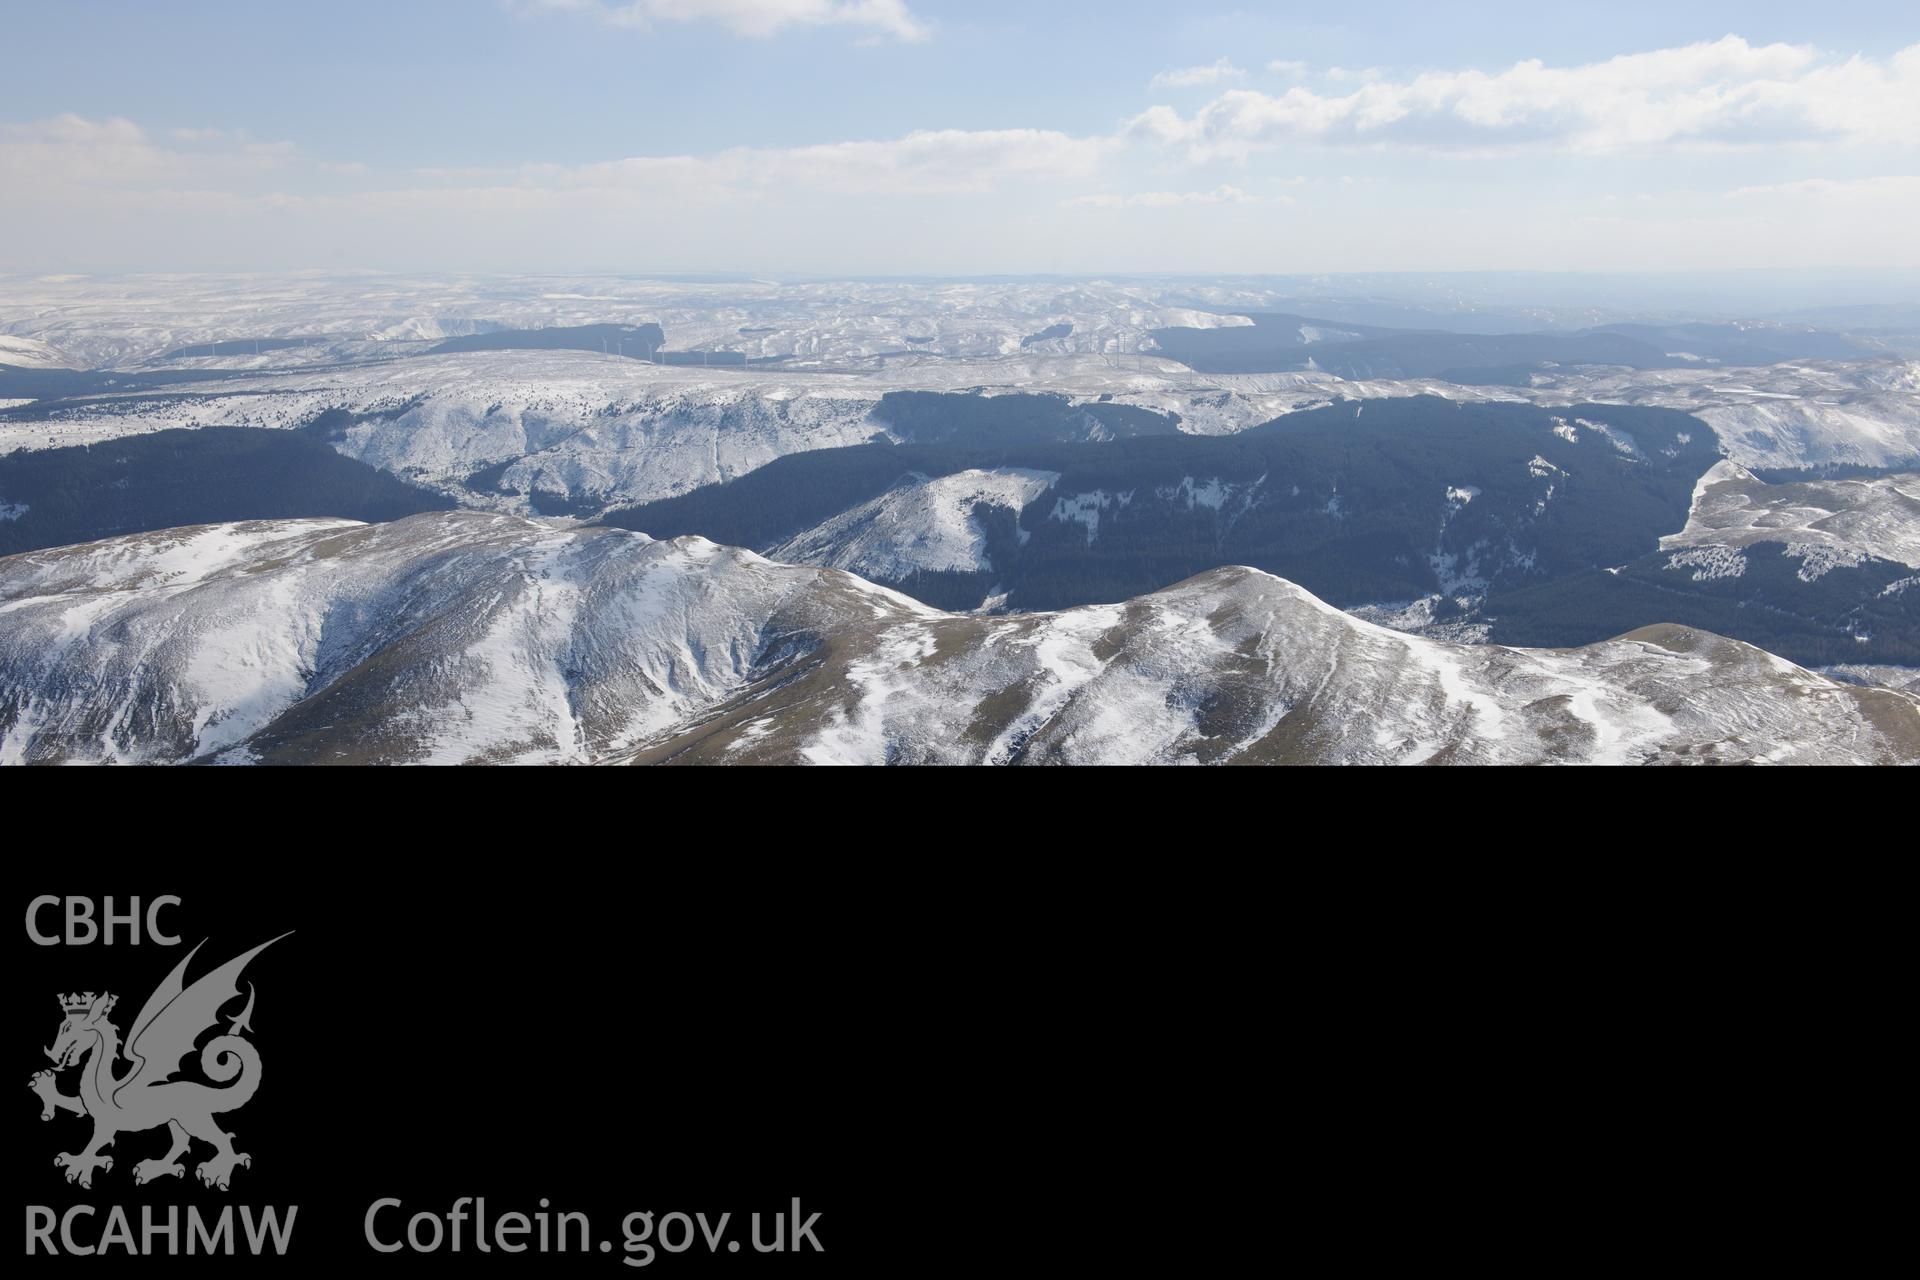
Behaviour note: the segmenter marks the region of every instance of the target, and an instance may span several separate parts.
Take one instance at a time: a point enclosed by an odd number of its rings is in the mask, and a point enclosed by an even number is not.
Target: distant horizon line
[[[377,277],[566,279],[571,278],[613,278],[677,283],[710,282],[783,284],[809,281],[871,283],[1155,280],[1178,281],[1306,281],[1326,279],[1429,277],[1569,277],[1586,278],[1776,276],[1872,276],[1920,274],[1920,265],[1780,267],[1546,268],[1395,268],[1312,271],[1183,270],[1002,271],[967,273],[897,272],[764,271],[684,268],[672,270],[619,267],[565,269],[313,267],[114,270],[0,270],[0,281],[37,280],[206,278],[211,277]]]

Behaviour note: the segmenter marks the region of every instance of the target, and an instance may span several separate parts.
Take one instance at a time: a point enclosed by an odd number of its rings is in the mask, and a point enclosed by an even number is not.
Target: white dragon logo
[[[254,1003],[252,984],[244,1010],[200,1049],[200,1070],[214,1082],[236,1082],[220,1088],[174,1076],[202,1033],[218,1024],[220,1007],[239,995],[237,981],[244,966],[279,937],[275,937],[184,987],[184,972],[204,941],[192,950],[150,996],[127,1037],[124,1055],[134,1066],[117,1078],[114,1067],[122,1045],[109,1016],[119,1000],[112,994],[79,993],[60,997],[65,1019],[53,1046],[45,1051],[56,1067],[34,1074],[28,1086],[43,1100],[42,1120],[51,1120],[57,1110],[89,1115],[95,1121],[92,1139],[83,1152],[59,1154],[54,1161],[69,1181],[88,1188],[95,1169],[111,1171],[113,1159],[100,1153],[122,1132],[168,1126],[173,1144],[164,1157],[139,1161],[133,1170],[136,1186],[162,1176],[184,1176],[181,1160],[195,1138],[215,1147],[215,1155],[197,1165],[196,1174],[207,1185],[227,1190],[235,1165],[251,1166],[251,1156],[233,1149],[233,1136],[213,1121],[213,1114],[235,1111],[253,1096],[261,1078],[259,1053],[240,1033],[249,1032]],[[58,1093],[55,1074],[80,1063],[78,1094]]]

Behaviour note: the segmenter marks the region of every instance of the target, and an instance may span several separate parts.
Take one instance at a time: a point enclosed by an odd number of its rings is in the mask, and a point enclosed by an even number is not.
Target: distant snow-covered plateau
[[[1285,302],[1253,286],[1170,283],[798,283],[577,279],[457,280],[371,276],[362,279],[250,277],[0,279],[0,370],[91,370],[98,376],[23,399],[0,382],[0,451],[82,444],[166,429],[208,426],[299,427],[331,408],[357,419],[333,442],[340,451],[474,504],[465,477],[505,464],[504,489],[543,490],[609,505],[644,501],[727,479],[786,453],[858,442],[886,431],[869,416],[886,391],[1049,392],[1176,415],[1181,432],[1225,435],[1330,401],[1434,394],[1461,400],[1508,399],[1547,405],[1592,401],[1682,408],[1707,422],[1733,460],[1752,468],[1920,467],[1920,363],[1897,350],[1862,350],[1858,359],[1790,359],[1754,366],[1672,352],[1662,369],[1543,362],[1520,384],[1339,376],[1314,367],[1341,340],[1427,332],[1280,326],[1305,353],[1301,369],[1201,374],[1162,351],[1167,332],[1257,328],[1252,319]],[[583,339],[588,349],[436,351],[449,340],[592,325],[658,326],[660,339]],[[525,501],[493,494],[479,505],[525,510]],[[1471,317],[1433,316],[1456,329]]]

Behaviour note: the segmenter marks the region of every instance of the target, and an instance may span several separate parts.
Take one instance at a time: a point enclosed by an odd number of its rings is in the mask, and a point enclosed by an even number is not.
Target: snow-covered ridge
[[[1899,692],[1847,688],[1747,646],[1683,628],[1659,628],[1569,651],[1455,645],[1389,631],[1340,612],[1291,583],[1249,569],[1225,568],[1123,604],[1001,617],[942,614],[839,570],[785,565],[695,538],[655,541],[625,531],[501,515],[451,511],[374,526],[337,521],[253,522],[145,535],[0,559],[0,760],[453,761],[1079,762],[1910,761],[1920,758],[1920,700]]]
[[[1744,571],[1744,549],[1757,543],[1776,542],[1804,562],[1799,576],[1811,582],[1835,566],[1858,564],[1869,556],[1920,568],[1920,474],[1906,473],[1874,478],[1817,480],[1767,485],[1738,463],[1728,459],[1709,469],[1696,485],[1689,519],[1683,531],[1661,539],[1662,549],[1675,551],[1675,564],[1697,565],[1709,576],[1737,576]]]
[[[764,365],[724,371],[667,366],[573,350],[445,355],[333,368],[260,374],[140,396],[82,398],[47,413],[19,409],[0,416],[0,450],[82,444],[169,428],[228,425],[288,428],[304,425],[329,408],[378,417],[353,429],[335,447],[446,492],[464,495],[467,475],[506,463],[501,486],[623,503],[645,501],[739,474],[789,451],[861,442],[884,428],[869,416],[887,391],[1054,392],[1083,403],[1099,400],[1178,416],[1181,431],[1229,435],[1291,412],[1349,399],[1434,395],[1461,401],[1506,400],[1553,408],[1586,401],[1656,405],[1694,412],[1716,432],[1727,455],[1750,467],[1800,468],[1839,465],[1920,469],[1920,391],[1907,383],[1912,367],[1900,362],[1803,363],[1765,369],[1606,371],[1558,374],[1528,388],[1462,387],[1430,381],[1345,381],[1323,373],[1204,375],[1152,356],[1022,354],[973,359],[910,356],[827,372]],[[1756,399],[1758,384],[1777,389]]]
[[[324,691],[335,714],[351,717],[398,759],[579,761],[669,728],[684,714],[731,691],[779,601],[817,575],[694,538],[657,543],[640,534],[501,515],[450,513],[433,519],[372,526],[343,521],[246,522],[144,535],[0,559],[0,761],[31,759],[49,742],[65,757],[130,761],[207,757],[242,745]],[[860,610],[914,614],[920,607],[876,588],[860,595]],[[369,661],[382,673],[364,681]]]
[[[671,366],[582,351],[519,351],[424,355],[313,367],[324,351],[313,347],[223,362],[252,370],[216,383],[173,384],[146,394],[82,397],[41,412],[24,405],[0,414],[0,452],[95,442],[164,429],[222,425],[291,428],[334,408],[366,419],[335,442],[335,448],[477,506],[526,511],[533,488],[583,502],[614,505],[648,501],[735,476],[789,452],[861,442],[884,429],[871,412],[888,391],[1045,392],[1175,415],[1185,433],[1226,435],[1335,400],[1435,395],[1460,401],[1505,400],[1556,408],[1586,401],[1654,405],[1694,412],[1719,436],[1724,453],[1750,467],[1807,468],[1840,465],[1920,469],[1920,366],[1901,360],[1785,363],[1765,368],[1582,369],[1537,376],[1529,388],[1458,386],[1430,380],[1346,380],[1321,372],[1206,375],[1140,350],[1024,350],[1010,337],[1011,349],[952,354],[914,346],[905,354],[865,353],[724,370]],[[469,475],[498,467],[497,494],[475,494],[465,486]],[[1576,438],[1584,429],[1568,419],[1564,432]],[[832,312],[811,321],[831,331]],[[1635,442],[1615,440],[1630,455]]]

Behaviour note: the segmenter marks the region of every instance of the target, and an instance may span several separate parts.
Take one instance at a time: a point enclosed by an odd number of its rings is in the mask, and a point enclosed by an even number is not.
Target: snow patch
[[[1812,583],[1837,568],[1853,568],[1864,564],[1869,557],[1856,549],[1839,547],[1824,543],[1809,543],[1788,541],[1787,554],[1803,558],[1796,576],[1802,581]]]
[[[1644,460],[1645,456],[1631,433],[1625,430],[1612,427],[1604,423],[1583,419],[1575,419],[1577,425],[1596,432],[1604,436],[1616,451],[1628,457],[1638,460]]]
[[[1097,536],[1102,513],[1114,505],[1125,506],[1134,497],[1132,492],[1111,495],[1102,490],[1058,498],[1048,518],[1056,521],[1081,523],[1086,529],[1086,541],[1090,546]]]
[[[1748,564],[1743,550],[1720,546],[1712,546],[1689,551],[1677,552],[1669,557],[1667,567],[1671,570],[1693,569],[1692,580],[1696,582],[1742,577]]]
[[[1178,486],[1162,486],[1155,490],[1157,496],[1168,501],[1177,501],[1183,499],[1189,511],[1198,505],[1218,511],[1224,505],[1231,488],[1215,476],[1202,483],[1197,483],[1193,477],[1187,475]]]

